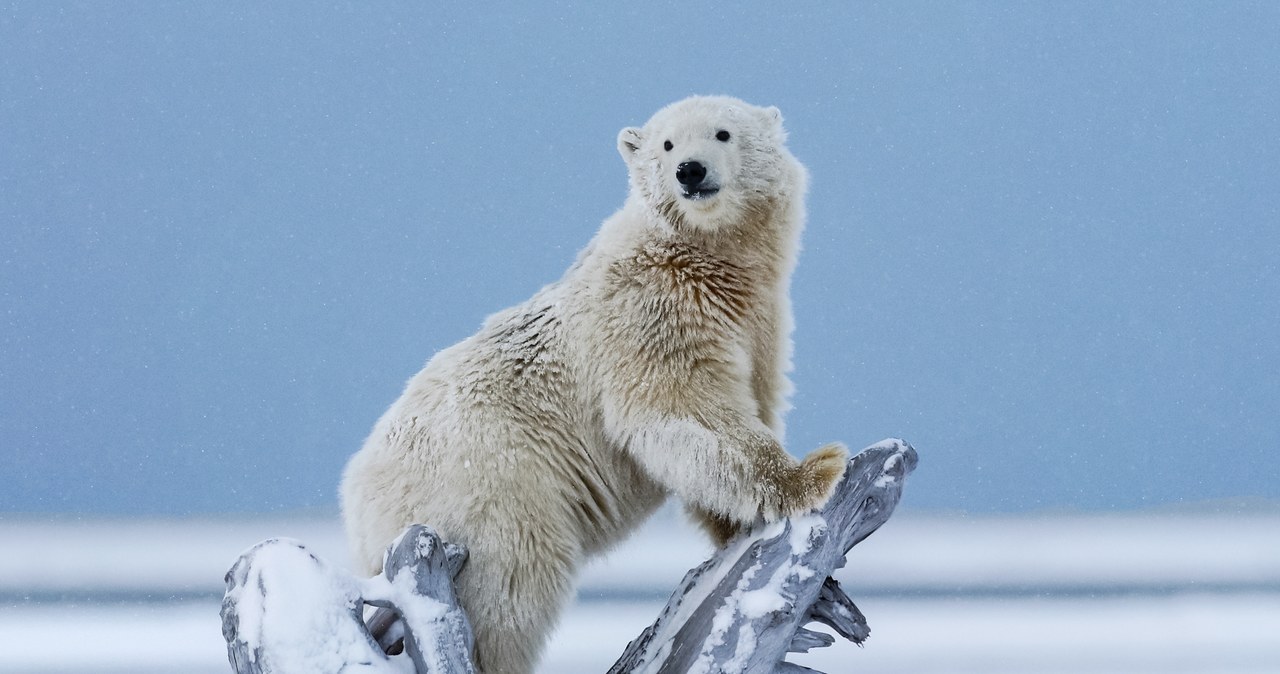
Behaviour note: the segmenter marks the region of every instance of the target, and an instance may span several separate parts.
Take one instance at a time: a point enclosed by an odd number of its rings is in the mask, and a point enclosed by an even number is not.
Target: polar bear
[[[786,148],[781,114],[727,97],[692,97],[659,110],[643,128],[622,129],[617,146],[629,169],[630,192],[622,208],[608,219],[561,279],[543,288],[524,303],[490,316],[477,334],[435,355],[382,417],[345,470],[341,491],[342,513],[355,558],[366,573],[377,573],[385,547],[410,523],[427,523],[471,553],[455,583],[476,634],[476,664],[487,674],[530,673],[573,587],[576,572],[585,560],[619,542],[673,494],[720,544],[743,525],[821,507],[844,471],[848,453],[840,444],[825,445],[798,462],[782,448],[792,325],[788,289],[804,218],[805,170]]]

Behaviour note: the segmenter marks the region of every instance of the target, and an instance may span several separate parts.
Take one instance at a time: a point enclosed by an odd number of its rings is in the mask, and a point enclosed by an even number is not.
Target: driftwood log
[[[833,636],[804,628],[813,621],[823,623],[845,638],[861,645],[870,633],[864,617],[830,574],[843,565],[847,552],[887,520],[898,503],[906,476],[916,467],[916,452],[901,440],[885,440],[853,456],[833,497],[823,510],[753,527],[687,574],[655,622],[630,643],[609,674],[692,673],[792,674],[813,671],[784,661],[787,654],[833,644]],[[223,631],[232,668],[240,674],[336,674],[350,669],[375,673],[468,674],[475,671],[471,658],[473,639],[467,618],[457,603],[452,581],[467,558],[464,548],[444,542],[428,527],[414,524],[387,551],[382,575],[361,581],[328,565],[295,540],[270,538],[245,552],[230,569],[222,609]]]
[[[706,562],[688,573],[655,622],[630,644],[609,674],[688,673],[760,674],[814,671],[783,661],[788,652],[803,652],[835,642],[831,636],[804,628],[814,620],[829,626],[846,639],[861,644],[870,633],[864,617],[830,574],[844,565],[847,552],[887,521],[898,503],[906,475],[916,467],[916,451],[900,440],[887,440],[869,447],[851,459],[836,493],[821,511],[757,526],[735,539]]]

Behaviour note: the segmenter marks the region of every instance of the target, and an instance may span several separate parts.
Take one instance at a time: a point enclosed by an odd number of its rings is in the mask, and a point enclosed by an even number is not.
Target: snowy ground
[[[1280,673],[1280,514],[1249,516],[1116,516],[1032,518],[929,518],[898,515],[880,532],[855,549],[841,578],[870,621],[873,633],[865,649],[843,644],[792,660],[828,672],[1176,672]],[[229,672],[217,613],[224,572],[241,550],[272,534],[296,537],[336,564],[345,563],[340,532],[332,520],[185,522],[17,521],[0,519],[0,672]],[[684,524],[667,516],[587,573],[578,600],[561,624],[544,663],[543,672],[604,672],[632,637],[654,618],[663,599],[686,569],[701,560],[707,549]]]

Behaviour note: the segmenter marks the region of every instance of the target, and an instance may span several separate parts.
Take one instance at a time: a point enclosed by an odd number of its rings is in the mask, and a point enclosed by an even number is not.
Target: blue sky
[[[472,333],[487,314],[521,300],[557,276],[626,194],[626,171],[614,148],[616,131],[691,93],[724,93],[783,109],[794,152],[812,172],[805,249],[792,287],[796,312],[795,394],[787,441],[797,454],[836,438],[857,448],[890,435],[911,440],[922,456],[903,503],[906,508],[982,512],[1138,509],[1225,499],[1280,499],[1280,4],[1270,3],[812,3],[448,5],[31,2],[0,5],[0,509],[0,513],[201,514],[332,508],[341,467],[406,380],[436,351]]]

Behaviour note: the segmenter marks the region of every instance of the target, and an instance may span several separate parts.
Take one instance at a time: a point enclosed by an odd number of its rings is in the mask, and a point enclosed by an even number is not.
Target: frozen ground
[[[873,633],[865,649],[843,644],[792,660],[829,672],[1117,672],[1280,673],[1280,516],[1115,516],[1034,518],[925,518],[900,515],[855,550],[841,579],[868,617]],[[229,672],[217,614],[222,575],[241,550],[272,534],[296,537],[339,565],[345,562],[339,530],[331,519],[203,522],[0,521],[0,672]],[[543,672],[602,672],[655,615],[665,596],[686,569],[699,561],[707,550],[679,520],[666,516],[586,574],[578,601],[561,624],[544,664]]]

